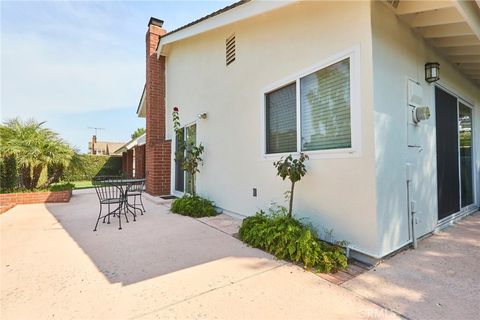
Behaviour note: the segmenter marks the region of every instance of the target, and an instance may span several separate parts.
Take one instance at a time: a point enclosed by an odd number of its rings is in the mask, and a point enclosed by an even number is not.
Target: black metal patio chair
[[[109,178],[102,177],[98,177],[94,179],[93,178],[92,183],[95,189],[99,200],[100,208],[98,217],[93,231],[97,230],[98,223],[102,218],[104,224],[106,220],[109,225],[110,221],[110,215],[118,216],[119,222],[119,229],[122,230],[121,221],[121,215],[124,214],[127,223],[129,222],[127,216],[126,211],[122,212],[126,201],[125,195],[118,178],[116,179],[117,183],[112,183],[113,179]],[[102,216],[102,211],[103,205],[108,205],[108,212]],[[116,208],[111,212],[111,206]]]
[[[136,211],[138,209],[141,213],[142,216],[144,212],[146,212],[144,205],[143,206],[142,194],[144,190],[145,184],[145,180],[137,182],[131,184],[128,189],[128,192],[126,193],[128,202],[128,198],[133,197],[133,206]],[[141,207],[141,210],[137,205],[136,198],[139,197],[139,204]]]

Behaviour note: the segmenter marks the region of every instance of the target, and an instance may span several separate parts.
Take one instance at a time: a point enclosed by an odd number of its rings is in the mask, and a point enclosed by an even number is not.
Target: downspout
[[[412,245],[415,250],[417,247],[417,239],[415,231],[416,218],[415,213],[416,215],[416,201],[412,200],[411,190],[412,176],[412,164],[407,162],[406,167],[406,171],[407,193],[407,206],[408,214],[410,218],[410,225],[411,229]]]

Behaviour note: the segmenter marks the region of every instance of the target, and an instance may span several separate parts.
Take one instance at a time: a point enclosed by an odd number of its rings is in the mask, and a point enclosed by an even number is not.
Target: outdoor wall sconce
[[[440,79],[439,74],[440,64],[436,62],[429,62],[425,64],[425,80],[429,83],[435,82],[439,80]]]
[[[197,117],[200,119],[207,119],[207,113],[200,113],[202,114],[198,114]]]

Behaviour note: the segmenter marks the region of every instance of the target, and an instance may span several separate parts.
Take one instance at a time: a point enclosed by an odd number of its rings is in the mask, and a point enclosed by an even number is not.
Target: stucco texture
[[[354,84],[360,92],[360,125],[358,137],[361,141],[361,149],[353,155],[347,154],[325,158],[312,157],[307,163],[308,174],[297,184],[294,205],[295,214],[299,217],[307,217],[322,233],[326,230],[333,230],[335,239],[348,241],[353,248],[371,254],[376,253],[378,245],[375,206],[375,174],[373,126],[370,6],[369,2],[300,2],[168,45],[166,62],[167,110],[169,115],[174,106],[179,107],[182,125],[197,122],[197,141],[205,146],[204,161],[197,178],[197,191],[202,195],[214,200],[218,206],[235,213],[246,216],[267,208],[272,201],[283,204],[285,191],[289,189],[289,185],[278,177],[272,164],[275,158],[264,158],[262,149],[264,132],[262,120],[264,89],[275,83],[283,86],[282,80],[353,47],[359,48],[359,82]],[[227,67],[225,63],[225,40],[234,33],[236,38],[236,61]],[[206,112],[208,119],[198,120],[197,115]],[[170,138],[172,125],[169,117],[167,128]],[[258,188],[258,197],[252,197],[252,188]]]

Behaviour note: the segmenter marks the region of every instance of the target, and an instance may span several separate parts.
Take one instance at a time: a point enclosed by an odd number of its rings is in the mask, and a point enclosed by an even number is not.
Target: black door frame
[[[456,217],[458,213],[462,214],[469,210],[472,206],[476,206],[478,204],[477,189],[478,185],[476,176],[475,175],[475,164],[477,159],[476,152],[477,148],[476,141],[474,140],[477,129],[477,125],[475,119],[476,115],[476,111],[473,103],[463,98],[454,91],[451,90],[446,86],[441,83],[436,83],[433,87],[433,92],[435,107],[435,113],[437,112],[436,93],[437,88],[451,96],[456,98],[457,129],[457,151],[458,163],[457,168],[459,189],[458,190],[459,211],[450,214],[439,219],[437,206],[437,224],[441,224],[442,222]],[[473,153],[471,169],[473,178],[473,203],[462,208],[461,187],[461,180],[460,145],[458,121],[459,109],[459,104],[461,103],[472,110],[472,155]],[[437,198],[438,196],[438,167],[436,176],[437,182]],[[435,125],[436,131],[438,130],[437,123],[437,119],[435,119]],[[438,152],[438,145],[437,147],[437,151],[435,155],[437,158]],[[437,139],[437,133],[434,138]]]

